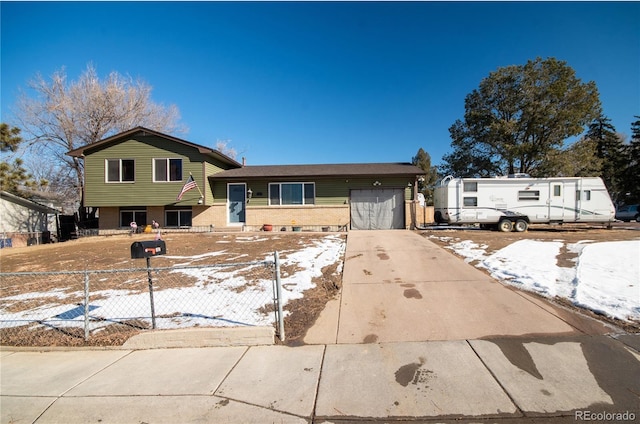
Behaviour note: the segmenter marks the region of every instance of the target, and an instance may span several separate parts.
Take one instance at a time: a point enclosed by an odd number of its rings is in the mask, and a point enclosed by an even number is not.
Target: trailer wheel
[[[528,223],[524,220],[522,219],[518,219],[515,223],[514,228],[516,232],[523,232],[527,231],[528,227]]]
[[[499,231],[504,232],[511,232],[513,229],[513,222],[507,219],[503,219],[499,221],[498,226]]]

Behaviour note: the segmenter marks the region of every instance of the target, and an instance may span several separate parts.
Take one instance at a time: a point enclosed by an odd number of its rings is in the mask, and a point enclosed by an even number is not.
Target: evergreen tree
[[[601,175],[602,169],[602,160],[596,155],[597,145],[595,141],[585,137],[581,138],[564,149],[552,149],[547,155],[546,159],[536,171],[536,177],[582,177],[597,176]]]
[[[11,164],[3,159],[0,163],[0,190],[9,192],[18,195],[23,195],[22,191],[27,188],[34,189],[48,184],[46,180],[36,181],[30,173],[23,167],[24,161],[20,158],[15,158]],[[22,141],[20,134],[20,129],[16,127],[11,128],[5,123],[0,123],[0,150],[2,153],[13,152],[17,152],[19,146]]]
[[[625,163],[622,169],[620,180],[622,193],[619,200],[621,203],[628,204],[640,203],[640,116],[635,116],[636,120],[631,125],[632,134],[630,144],[625,147],[625,152],[624,159]]]
[[[20,143],[23,140],[20,136],[20,128],[14,127],[10,128],[8,124],[4,123],[0,123],[0,151],[4,153],[5,152],[16,152]]]
[[[596,155],[602,162],[602,167],[600,176],[602,177],[608,190],[615,202],[621,194],[621,171],[624,167],[624,146],[609,118],[603,115],[599,115],[590,125],[586,137],[596,143]]]
[[[427,205],[433,205],[433,189],[438,177],[436,167],[431,165],[431,157],[423,148],[419,148],[418,152],[412,159],[412,164],[418,167],[424,171],[424,181],[419,181],[418,191],[424,194]]]
[[[481,81],[480,86],[465,98],[465,112],[464,121],[457,120],[450,129],[453,153],[445,156],[445,170],[457,176],[483,176],[510,173],[528,173],[535,175],[553,149],[561,149],[566,139],[582,134],[585,126],[600,114],[600,103],[597,89],[594,82],[584,83],[576,77],[575,71],[564,62],[552,58],[544,59],[538,58],[520,66],[516,65],[500,68]]]

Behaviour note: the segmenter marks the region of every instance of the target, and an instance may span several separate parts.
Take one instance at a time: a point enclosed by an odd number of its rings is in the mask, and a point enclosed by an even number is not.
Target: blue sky
[[[2,121],[11,123],[11,111],[19,89],[39,72],[46,77],[64,66],[70,79],[75,80],[91,61],[102,77],[113,71],[144,80],[153,87],[152,100],[160,104],[176,104],[189,133],[177,135],[198,144],[214,146],[217,139],[228,141],[252,165],[410,161],[421,146],[437,165],[451,149],[448,128],[464,115],[464,99],[489,73],[500,67],[526,63],[529,59],[553,57],[567,62],[582,81],[596,81],[604,111],[619,132],[629,134],[634,115],[640,115],[640,2],[279,2],[1,2],[1,105]]]

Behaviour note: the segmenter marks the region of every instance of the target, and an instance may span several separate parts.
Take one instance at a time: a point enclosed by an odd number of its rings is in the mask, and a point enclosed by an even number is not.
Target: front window
[[[182,159],[160,158],[162,159],[154,159],[154,182],[175,182],[182,181]]]
[[[315,204],[315,183],[269,183],[269,197],[270,205],[306,205]]]
[[[106,182],[135,182],[135,161],[132,159],[106,159]]]
[[[139,209],[120,209],[120,227],[130,227],[132,222],[135,222],[138,227],[142,227],[147,225],[147,214],[146,209],[141,208]]]
[[[192,226],[192,210],[166,210],[165,213],[165,226],[170,227],[188,227]]]

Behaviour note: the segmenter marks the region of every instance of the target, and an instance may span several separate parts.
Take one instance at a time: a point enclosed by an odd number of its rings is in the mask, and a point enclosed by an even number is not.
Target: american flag
[[[189,178],[184,185],[182,189],[177,197],[177,201],[180,201],[185,193],[190,190],[191,190],[198,187],[192,175],[190,175]]]

